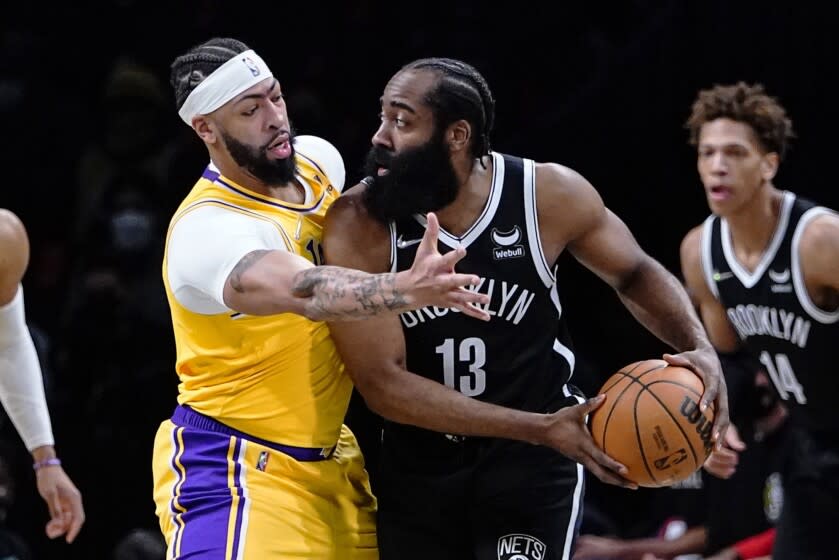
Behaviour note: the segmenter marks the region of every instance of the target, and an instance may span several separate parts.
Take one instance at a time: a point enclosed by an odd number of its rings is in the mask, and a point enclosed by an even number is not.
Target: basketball
[[[606,401],[591,414],[590,428],[595,443],[610,456],[628,468],[625,478],[645,487],[657,487],[668,486],[687,478],[701,467],[714,447],[711,440],[714,417],[713,403],[704,412],[700,412],[699,403],[704,387],[701,379],[689,369],[671,365],[662,360],[647,360],[628,365],[610,377],[602,387],[599,394],[606,394]]]

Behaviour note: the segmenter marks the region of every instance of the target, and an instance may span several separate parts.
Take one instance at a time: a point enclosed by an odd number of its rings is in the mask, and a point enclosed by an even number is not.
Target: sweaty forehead
[[[385,88],[383,96],[383,103],[388,104],[391,102],[401,102],[409,105],[416,109],[420,109],[425,106],[424,98],[437,83],[439,77],[434,71],[424,70],[407,70],[398,73],[390,80]]]

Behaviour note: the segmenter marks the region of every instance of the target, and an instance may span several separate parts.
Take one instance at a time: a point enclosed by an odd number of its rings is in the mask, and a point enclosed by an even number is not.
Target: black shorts
[[[796,431],[791,438],[791,450],[784,476],[783,504],[772,555],[773,560],[834,560],[839,557],[839,544],[837,544],[836,531],[839,526],[839,443],[834,439],[819,439]]]
[[[444,435],[388,425],[385,429],[377,494],[379,506],[377,524],[381,560],[557,560],[570,558],[579,527],[584,489],[583,467],[548,448],[505,440],[474,438],[452,441]]]

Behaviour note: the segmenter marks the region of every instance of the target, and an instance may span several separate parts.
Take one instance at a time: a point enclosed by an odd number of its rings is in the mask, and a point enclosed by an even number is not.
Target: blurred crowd
[[[32,544],[32,558],[104,558],[111,549],[118,558],[163,558],[150,497],[150,453],[153,434],[159,421],[170,414],[175,401],[174,351],[166,301],[160,278],[163,240],[169,216],[181,193],[172,184],[189,184],[183,170],[202,165],[189,156],[190,146],[171,128],[169,91],[154,72],[121,59],[114,64],[101,91],[99,129],[86,144],[41,141],[18,146],[25,151],[40,144],[44,170],[24,171],[42,185],[17,194],[27,199],[3,205],[15,209],[27,226],[33,243],[32,262],[25,281],[28,321],[41,360],[58,449],[65,467],[82,490],[88,519],[79,543],[66,551],[39,541],[45,512],[35,495],[28,459],[9,421],[2,423],[10,485],[16,486],[17,500],[9,500],[7,525]],[[27,110],[25,100],[20,108],[3,108],[11,117]]]

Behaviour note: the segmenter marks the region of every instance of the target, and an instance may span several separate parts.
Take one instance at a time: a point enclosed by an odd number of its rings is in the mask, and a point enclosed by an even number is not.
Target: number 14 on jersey
[[[763,351],[760,355],[759,359],[765,368],[782,399],[788,400],[791,393],[795,398],[796,402],[800,404],[806,404],[807,400],[803,388],[797,378],[787,355],[782,353],[776,354],[774,360],[767,351]]]

